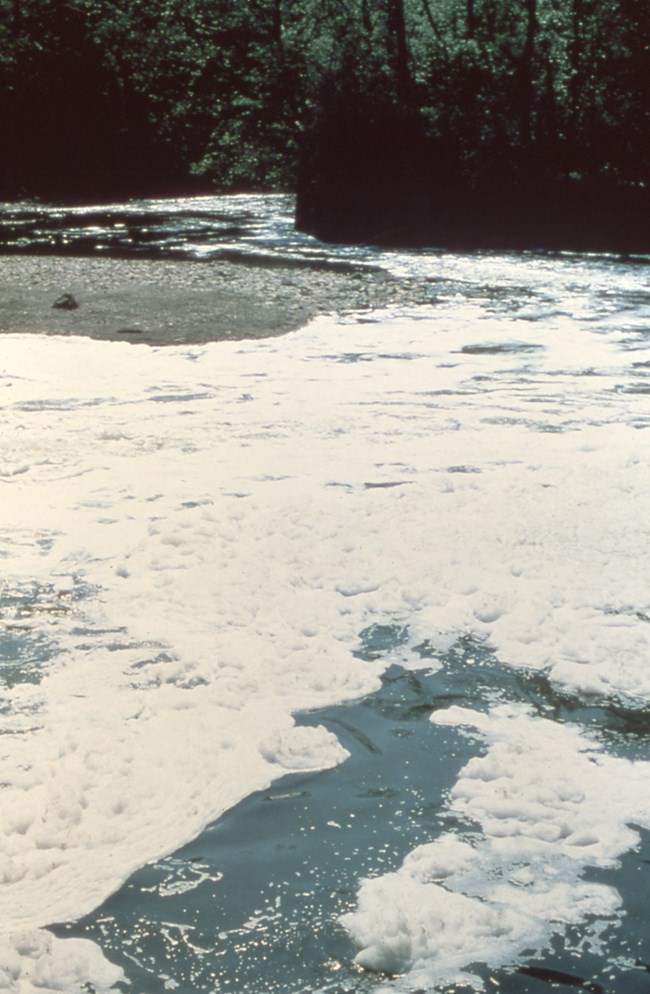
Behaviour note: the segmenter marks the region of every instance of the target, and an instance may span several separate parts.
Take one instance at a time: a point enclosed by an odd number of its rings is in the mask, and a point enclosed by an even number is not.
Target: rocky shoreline
[[[337,268],[317,265],[254,262],[130,259],[17,255],[0,256],[0,332],[88,336],[96,339],[129,341],[159,346],[268,337],[298,329],[318,315],[368,310],[395,305],[430,303],[433,295],[430,284],[399,280],[379,269],[360,265]],[[65,294],[71,294],[78,307],[69,308],[52,306]]]

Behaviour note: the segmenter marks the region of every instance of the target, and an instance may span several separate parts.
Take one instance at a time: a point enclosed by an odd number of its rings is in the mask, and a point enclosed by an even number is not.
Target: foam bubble
[[[0,943],[0,990],[18,991],[22,994],[55,994],[77,990],[90,985],[99,994],[112,990],[123,978],[122,970],[107,961],[94,943],[83,939],[59,939],[40,930],[31,930],[11,934]]]

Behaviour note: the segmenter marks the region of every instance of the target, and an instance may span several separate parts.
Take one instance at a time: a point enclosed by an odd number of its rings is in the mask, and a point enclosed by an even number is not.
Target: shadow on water
[[[398,625],[374,625],[362,633],[357,654],[364,659],[386,661],[414,651],[424,666],[417,670],[389,664],[379,691],[361,701],[300,716],[299,724],[323,724],[334,732],[352,755],[341,767],[316,774],[288,776],[242,802],[180,852],[141,869],[95,913],[74,924],[55,926],[56,935],[92,937],[125,970],[131,994],[222,992],[233,994],[371,993],[382,980],[354,966],[355,950],[337,918],[355,905],[359,878],[394,871],[413,848],[450,831],[471,832],[475,827],[450,816],[445,807],[446,794],[469,759],[483,750],[480,742],[454,728],[430,723],[431,713],[455,703],[483,711],[503,701],[523,701],[541,716],[589,724],[609,718],[607,710],[557,694],[543,677],[523,674],[501,665],[486,645],[470,637],[461,638],[443,654],[426,641],[412,649],[408,628]],[[603,925],[601,946],[592,948],[575,929],[556,941],[546,957],[496,972],[478,968],[488,987],[509,994],[536,994],[575,989],[612,994],[650,994],[650,974],[640,965],[650,959],[644,910],[650,864],[631,852],[616,870],[600,871],[599,879],[622,892],[626,918]],[[445,991],[460,994],[470,989],[454,984]],[[650,857],[650,841],[645,838],[643,854]],[[614,724],[631,720],[616,714]]]

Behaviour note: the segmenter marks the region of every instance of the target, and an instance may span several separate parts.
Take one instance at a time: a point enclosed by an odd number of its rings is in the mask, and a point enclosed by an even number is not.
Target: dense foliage
[[[298,222],[303,229],[332,240],[373,241],[383,244],[438,244],[503,248],[537,247],[633,251],[650,251],[650,5],[640,0],[378,0],[366,3],[366,41],[360,33],[354,50],[321,87],[315,123],[307,132],[299,187]]]
[[[333,155],[353,170],[383,158],[388,176],[406,150],[415,163],[413,177],[443,184],[461,176],[467,188],[536,181],[590,182],[618,189],[643,186],[650,178],[650,6],[646,0],[0,0],[0,133],[1,139],[0,186],[4,195],[31,194],[77,198],[189,188],[198,182],[221,188],[294,188],[301,148],[306,169],[321,169]]]

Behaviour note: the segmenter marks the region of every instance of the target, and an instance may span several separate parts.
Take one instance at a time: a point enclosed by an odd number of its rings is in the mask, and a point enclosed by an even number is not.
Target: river
[[[408,252],[325,245],[293,231],[291,197],[238,196],[77,208],[5,205],[0,211],[3,251],[244,260],[287,264],[377,266],[430,290],[430,303],[326,316],[283,338],[150,348],[87,338],[2,336],[0,671],[3,806],[0,812],[0,989],[16,993],[124,990],[137,994],[353,994],[496,991],[519,994],[578,989],[613,994],[650,993],[647,903],[650,881],[650,573],[648,547],[650,500],[650,259],[570,254]]]

